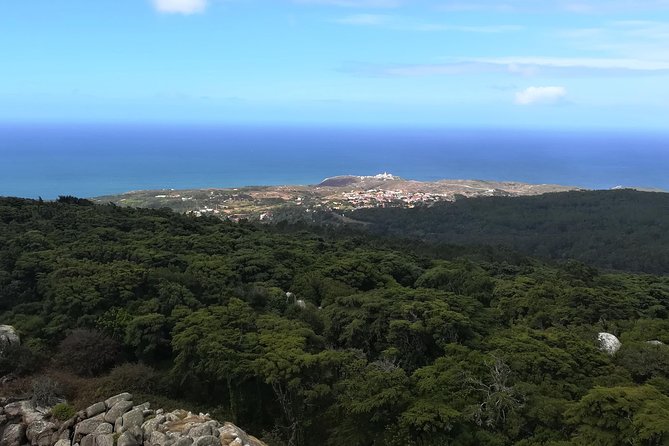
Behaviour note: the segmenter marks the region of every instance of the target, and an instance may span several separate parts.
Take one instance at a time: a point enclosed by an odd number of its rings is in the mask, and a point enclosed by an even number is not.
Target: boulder
[[[163,446],[165,445],[167,441],[167,437],[165,434],[158,431],[154,430],[151,434],[148,441],[148,445],[146,441],[144,446]]]
[[[17,401],[17,402],[10,403],[4,406],[4,414],[7,416],[12,418],[21,416],[23,411],[22,403],[21,401]]]
[[[141,404],[133,407],[133,409],[139,409],[146,410],[150,409],[150,404],[149,402],[145,402]]]
[[[133,406],[133,402],[128,400],[120,400],[114,404],[108,411],[104,416],[104,420],[110,423],[113,423],[120,417],[130,410]]]
[[[95,442],[96,436],[92,434],[88,434],[81,439],[80,446],[95,446]]]
[[[118,438],[117,442],[117,446],[140,446],[141,440],[136,437],[132,432],[123,432]]]
[[[103,422],[105,423],[101,423],[94,431],[93,434],[98,435],[109,434],[113,433],[113,426],[109,423]]]
[[[218,437],[211,435],[209,436],[204,436],[194,439],[192,446],[221,446],[221,442]]]
[[[189,437],[179,437],[174,444],[174,446],[191,446],[193,442],[193,439]]]
[[[91,418],[96,416],[105,412],[107,408],[104,402],[99,402],[97,403],[92,405],[85,409],[85,414],[86,418]]]
[[[0,354],[4,352],[6,348],[11,346],[20,344],[20,338],[13,326],[7,325],[0,325]]]
[[[104,423],[104,421],[88,419],[89,420],[84,420],[76,424],[74,432],[74,440],[78,442],[83,436],[91,434],[95,432],[98,427]]]
[[[114,435],[110,433],[109,434],[105,434],[97,435],[95,438],[95,446],[114,446]]]
[[[219,437],[219,432],[214,425],[208,422],[208,423],[197,425],[193,427],[188,431],[187,436],[194,438],[206,436],[214,436]]]
[[[33,446],[51,446],[51,440],[52,434],[56,431],[57,427],[55,424],[44,420],[36,420],[27,426],[25,433],[26,437]]]
[[[598,334],[598,340],[600,345],[600,349],[610,355],[613,355],[621,348],[622,344],[616,336],[612,334],[603,332]]]
[[[8,424],[5,428],[0,439],[0,445],[5,446],[20,446],[24,444],[25,440],[25,426],[22,424]]]
[[[145,438],[149,438],[154,430],[156,430],[158,426],[166,421],[166,417],[162,415],[158,415],[154,418],[150,419],[143,423],[142,428]]]
[[[656,340],[650,340],[646,342],[649,344],[654,345],[656,346],[665,345],[662,341]]]
[[[69,439],[60,439],[53,445],[56,446],[71,446],[71,443]]]
[[[109,398],[104,402],[107,408],[109,409],[113,406],[120,401],[132,401],[132,396],[131,394],[126,392],[127,393],[122,393]]]
[[[125,413],[120,419],[120,429],[116,428],[115,430],[120,432],[125,431],[132,429],[139,429],[141,432],[141,427],[144,421],[144,417],[143,410],[139,409],[134,409],[129,412]]]

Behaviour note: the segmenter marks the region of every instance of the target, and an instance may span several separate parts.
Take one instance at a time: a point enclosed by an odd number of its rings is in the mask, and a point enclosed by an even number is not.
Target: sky
[[[669,0],[155,0],[3,0],[0,11],[0,122],[134,122],[339,124],[641,129],[669,130]]]

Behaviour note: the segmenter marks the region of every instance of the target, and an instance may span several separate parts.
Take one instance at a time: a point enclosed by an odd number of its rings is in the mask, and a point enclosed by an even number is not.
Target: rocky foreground
[[[268,446],[234,425],[226,422],[222,424],[205,414],[195,414],[182,410],[166,412],[161,409],[151,410],[148,403],[135,405],[131,394],[123,393],[92,405],[65,421],[58,421],[51,413],[50,409],[36,406],[31,400],[14,401],[0,400],[0,446],[216,446]]]

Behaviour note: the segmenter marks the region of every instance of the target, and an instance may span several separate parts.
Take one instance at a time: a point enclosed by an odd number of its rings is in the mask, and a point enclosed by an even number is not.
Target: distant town
[[[136,191],[120,195],[95,198],[99,202],[111,202],[123,206],[158,208],[168,207],[177,211],[198,216],[214,216],[235,221],[243,219],[266,221],[273,221],[291,216],[311,214],[321,212],[331,212],[342,214],[356,209],[382,207],[404,207],[429,206],[435,203],[455,200],[459,198],[483,196],[513,196],[530,195],[579,189],[575,187],[554,185],[537,185],[515,182],[497,182],[473,180],[442,180],[433,182],[409,181],[386,172],[369,176],[356,176],[350,175],[327,178],[317,185],[269,186],[215,189]]]

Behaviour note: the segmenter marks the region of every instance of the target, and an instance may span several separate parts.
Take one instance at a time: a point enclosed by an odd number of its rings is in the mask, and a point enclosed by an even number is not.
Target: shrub
[[[19,375],[23,375],[31,372],[39,367],[39,361],[36,355],[27,347],[23,345],[13,344],[5,348],[0,356],[0,376],[13,373]]]
[[[51,410],[51,415],[60,421],[64,421],[69,419],[75,416],[76,412],[74,407],[66,403],[59,403],[54,406]]]
[[[149,394],[156,393],[162,393],[163,387],[161,384],[161,377],[156,370],[146,365],[139,363],[127,363],[114,367],[105,380],[105,386],[109,392],[120,392],[143,393]]]
[[[48,377],[39,377],[32,381],[32,402],[37,406],[50,407],[62,402],[62,396],[63,394],[61,386],[54,380]]]
[[[112,367],[120,358],[120,345],[114,340],[106,336],[99,332],[91,330],[78,329],[73,331],[61,342],[55,359],[57,364],[72,371],[81,376],[95,376]]]

